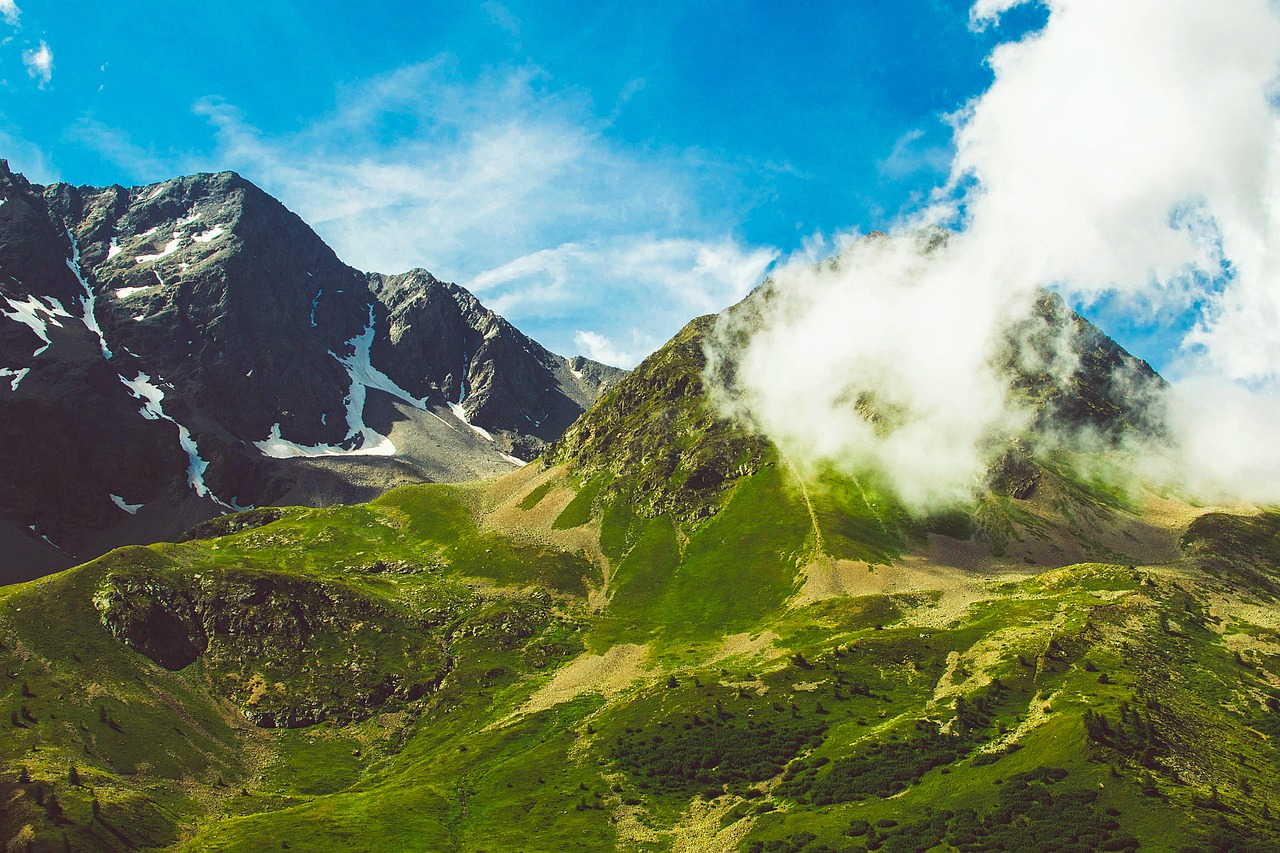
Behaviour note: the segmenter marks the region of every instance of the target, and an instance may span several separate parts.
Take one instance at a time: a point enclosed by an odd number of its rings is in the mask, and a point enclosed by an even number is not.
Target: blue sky
[[[1011,10],[996,29],[970,30],[968,3],[955,0],[865,0],[861,2],[439,3],[229,2],[118,4],[0,0],[0,154],[35,180],[133,185],[195,171],[235,169],[286,202],[356,267],[394,273],[416,265],[464,285],[552,349],[630,365],[698,313],[719,310],[742,296],[776,260],[798,252],[822,252],[836,234],[887,227],[945,178],[951,161],[949,116],[985,90],[993,77],[984,60],[994,46],[1041,24],[1045,13],[1033,4]]]

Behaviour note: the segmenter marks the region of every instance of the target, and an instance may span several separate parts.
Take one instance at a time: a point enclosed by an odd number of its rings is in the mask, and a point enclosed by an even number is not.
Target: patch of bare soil
[[[726,826],[721,826],[721,821],[738,801],[734,797],[724,797],[711,802],[696,800],[691,804],[690,808],[673,827],[671,853],[734,853],[750,830],[753,820],[746,818],[734,822]]]
[[[825,557],[813,561],[802,569],[805,579],[799,594],[790,602],[793,609],[831,598],[920,593],[938,593],[936,599],[915,609],[908,616],[909,623],[923,627],[944,627],[958,621],[972,603],[992,598],[991,585],[1029,577],[1027,566],[996,560],[983,545],[931,535],[929,545],[922,551],[904,556],[891,565],[872,565],[858,561],[836,560]]]
[[[612,646],[602,655],[584,654],[559,669],[550,681],[533,694],[527,702],[504,721],[545,710],[587,693],[598,693],[610,698],[625,692],[634,682],[651,677],[652,671],[648,665],[648,647],[631,644]]]
[[[588,603],[592,610],[599,611],[607,604],[612,567],[600,548],[600,525],[597,519],[571,529],[559,530],[552,527],[555,521],[576,495],[562,466],[544,469],[533,464],[488,484],[482,497],[478,522],[481,528],[524,542],[581,554],[601,571],[600,585],[589,584]],[[551,487],[538,503],[526,510],[520,506],[526,496],[547,483]]]
[[[775,651],[775,644],[779,637],[772,631],[766,630],[757,634],[743,633],[731,635],[725,637],[718,651],[708,660],[708,664],[712,664],[737,657],[752,658],[767,655]]]

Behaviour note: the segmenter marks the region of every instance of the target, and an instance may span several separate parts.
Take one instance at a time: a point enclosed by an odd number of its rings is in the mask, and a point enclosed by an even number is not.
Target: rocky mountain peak
[[[457,285],[441,282],[424,269],[393,276],[360,272],[344,263],[303,220],[236,172],[193,175],[135,188],[33,184],[5,167],[0,176],[0,404],[9,445],[0,450],[0,462],[42,481],[49,492],[14,487],[0,497],[0,539],[37,541],[52,565],[92,556],[110,545],[175,536],[192,523],[230,508],[273,503],[368,499],[392,484],[413,480],[467,479],[510,470],[556,438],[620,371],[593,365],[593,380],[580,383],[581,370],[536,344]],[[111,462],[85,457],[90,446]],[[75,502],[59,501],[56,494],[76,494]]]

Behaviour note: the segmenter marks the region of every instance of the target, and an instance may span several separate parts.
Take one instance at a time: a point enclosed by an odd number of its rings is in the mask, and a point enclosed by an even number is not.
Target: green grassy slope
[[[702,387],[704,319],[693,323],[575,425],[544,462],[489,485],[403,487],[363,506],[256,511],[205,524],[189,542],[123,549],[62,574],[0,591],[0,842],[6,850],[635,851],[888,851],[1275,850],[1280,843],[1280,586],[1280,514],[1205,513],[1168,501],[1159,512],[1096,475],[1105,460],[1008,452],[971,505],[931,518],[912,518],[874,475],[799,470],[768,442],[714,416]],[[1105,417],[1110,397],[1087,409]]]
[[[616,524],[609,604],[592,612],[582,592],[602,577],[583,557],[486,532],[474,494],[437,485],[402,489],[369,506],[288,512],[276,522],[221,538],[122,550],[76,570],[0,592],[0,640],[8,718],[0,755],[3,840],[36,850],[188,849],[205,850],[797,850],[1178,849],[1228,838],[1269,850],[1279,812],[1280,652],[1272,593],[1274,518],[1208,517],[1192,527],[1183,557],[1171,565],[1078,564],[1036,575],[966,579],[971,594],[957,604],[945,590],[830,598],[792,606],[817,543],[846,539],[880,558],[871,576],[893,576],[897,558],[836,510],[850,496],[833,489],[811,516],[797,485],[781,468],[770,466],[736,481],[717,516],[694,527],[631,515]],[[120,628],[131,614],[161,605],[199,627],[195,661],[166,660],[156,619],[149,634]],[[626,643],[645,647],[632,670],[573,680],[574,668]],[[1219,552],[1250,559],[1251,574],[1237,578],[1203,559]],[[1051,847],[1075,831],[1078,847]],[[910,549],[909,532],[887,545]]]

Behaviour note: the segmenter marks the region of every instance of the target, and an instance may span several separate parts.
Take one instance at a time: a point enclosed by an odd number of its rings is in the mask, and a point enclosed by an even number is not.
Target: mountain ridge
[[[253,184],[232,172],[188,176],[132,189],[34,185],[5,166],[0,173],[0,293],[8,320],[0,319],[0,348],[6,428],[15,441],[3,462],[27,474],[11,484],[0,505],[11,526],[7,539],[33,534],[84,558],[124,542],[173,538],[203,515],[280,500],[366,500],[399,481],[466,479],[498,472],[531,458],[622,371],[548,353],[463,290],[418,270],[396,276],[362,273],[344,264],[302,220]],[[40,442],[58,436],[60,419],[80,428],[56,453],[42,452]],[[42,376],[55,357],[45,338],[56,339],[58,359],[77,366],[67,376]],[[130,464],[95,464],[78,448],[98,446]],[[138,455],[168,445],[162,460],[133,475]],[[76,495],[76,511],[59,511],[58,495]],[[70,565],[70,559],[45,548],[50,565]],[[42,439],[23,434],[27,423],[41,424]],[[94,419],[111,424],[110,435],[98,437]],[[362,453],[392,455],[398,463],[353,455]],[[37,569],[9,566],[5,571],[28,575]],[[394,424],[401,448],[386,437]],[[40,480],[43,489],[30,492],[24,484]]]

